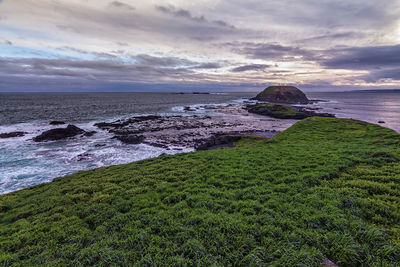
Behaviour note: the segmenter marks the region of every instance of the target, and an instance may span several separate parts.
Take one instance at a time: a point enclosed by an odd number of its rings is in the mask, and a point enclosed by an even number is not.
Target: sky
[[[145,0],[0,0],[0,91],[16,92],[23,91],[244,91],[257,91],[269,85],[294,85],[306,91],[335,91],[369,89],[400,89],[400,0],[191,0],[170,0],[163,1]]]

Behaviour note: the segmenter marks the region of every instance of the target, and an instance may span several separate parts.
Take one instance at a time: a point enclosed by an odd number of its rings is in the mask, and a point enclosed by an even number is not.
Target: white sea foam
[[[194,151],[189,148],[172,147],[168,150],[163,148],[155,147],[144,144],[134,145],[126,145],[115,139],[111,139],[112,135],[92,125],[96,122],[79,123],[75,125],[87,131],[97,131],[97,133],[91,137],[72,138],[67,140],[37,143],[31,139],[44,131],[54,128],[66,126],[52,126],[45,122],[37,122],[18,124],[6,126],[0,126],[0,132],[24,131],[29,133],[22,137],[0,139],[0,194],[6,193],[37,184],[48,182],[57,177],[67,175],[80,170],[85,170],[105,166],[128,163],[149,158],[156,157],[162,154],[170,154]]]

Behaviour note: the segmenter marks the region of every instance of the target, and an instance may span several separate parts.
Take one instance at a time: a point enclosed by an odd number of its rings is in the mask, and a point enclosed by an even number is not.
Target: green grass
[[[400,136],[392,130],[359,121],[314,117],[299,122],[270,140],[245,139],[236,143],[237,147],[168,156],[77,173],[45,184],[0,196],[0,265],[9,266],[65,265],[74,266],[100,265],[175,266],[263,266],[267,265],[296,266],[320,266],[326,257],[341,266],[395,266],[400,264]]]
[[[259,104],[256,106],[263,107],[270,109],[273,112],[277,114],[286,115],[295,115],[300,113],[298,112],[292,108],[289,107],[284,105],[276,104],[266,104],[262,103],[264,104]]]
[[[287,106],[279,104],[261,103],[260,103],[253,105],[249,105],[247,108],[249,112],[268,116],[276,118],[287,119],[303,119],[309,116],[303,112],[296,111],[294,108]]]
[[[270,93],[274,91],[278,86],[270,86],[268,87],[261,92],[263,93]]]

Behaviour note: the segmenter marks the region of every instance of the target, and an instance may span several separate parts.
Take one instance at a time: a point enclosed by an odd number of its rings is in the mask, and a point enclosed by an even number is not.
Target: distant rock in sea
[[[15,131],[17,132],[2,133],[0,134],[0,138],[6,139],[5,138],[21,137],[25,135],[26,133],[27,132]]]
[[[52,141],[65,139],[71,137],[73,137],[77,135],[87,133],[82,129],[81,129],[74,125],[69,125],[65,128],[58,128],[49,130],[44,132],[38,136],[33,139],[35,142]]]
[[[295,104],[299,103],[304,104],[311,102],[310,101],[307,97],[302,91],[297,88],[293,86],[269,86],[263,91],[257,95],[254,99],[257,100],[270,102],[275,103]]]

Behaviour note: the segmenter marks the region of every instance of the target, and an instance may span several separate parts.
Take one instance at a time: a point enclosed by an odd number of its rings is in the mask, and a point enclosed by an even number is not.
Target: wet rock
[[[119,136],[115,136],[114,138],[115,138],[126,144],[138,144],[142,143],[145,139],[146,138],[142,135],[123,135]]]
[[[115,123],[100,122],[102,123],[97,123],[93,125],[99,128],[104,130],[112,128],[120,128],[125,126],[129,124],[128,122],[121,123],[113,122]]]
[[[85,133],[85,131],[73,125],[69,125],[65,128],[58,128],[49,130],[44,132],[38,136],[33,139],[36,142],[51,141],[60,140],[76,136]]]
[[[192,108],[187,106],[188,107],[184,107],[184,111],[196,111],[196,110]]]
[[[384,124],[386,122],[381,120],[377,122],[380,124]]]
[[[88,131],[90,132],[86,132],[85,131],[84,136],[90,137],[97,133],[96,131]]]
[[[2,139],[8,138],[21,137],[25,135],[26,133],[27,132],[17,131],[16,132],[2,133],[0,134],[0,138],[4,138]]]
[[[82,161],[89,160],[90,156],[90,154],[88,153],[81,153],[83,154],[79,154],[75,159],[79,162]]]
[[[196,150],[206,150],[223,147],[233,147],[233,143],[243,138],[243,134],[217,134],[205,140],[200,140],[199,142],[195,147]]]
[[[169,148],[168,145],[154,142],[142,142],[145,144],[156,147],[167,149]]]
[[[139,123],[147,121],[158,120],[162,121],[164,118],[160,116],[156,115],[151,115],[147,116],[143,116],[133,117],[129,119],[122,121],[121,120],[109,123],[105,122],[100,122],[93,125],[101,129],[106,130],[113,128],[116,129],[125,127],[131,124]]]
[[[66,123],[63,121],[52,121],[48,124],[53,125],[62,125]]]

